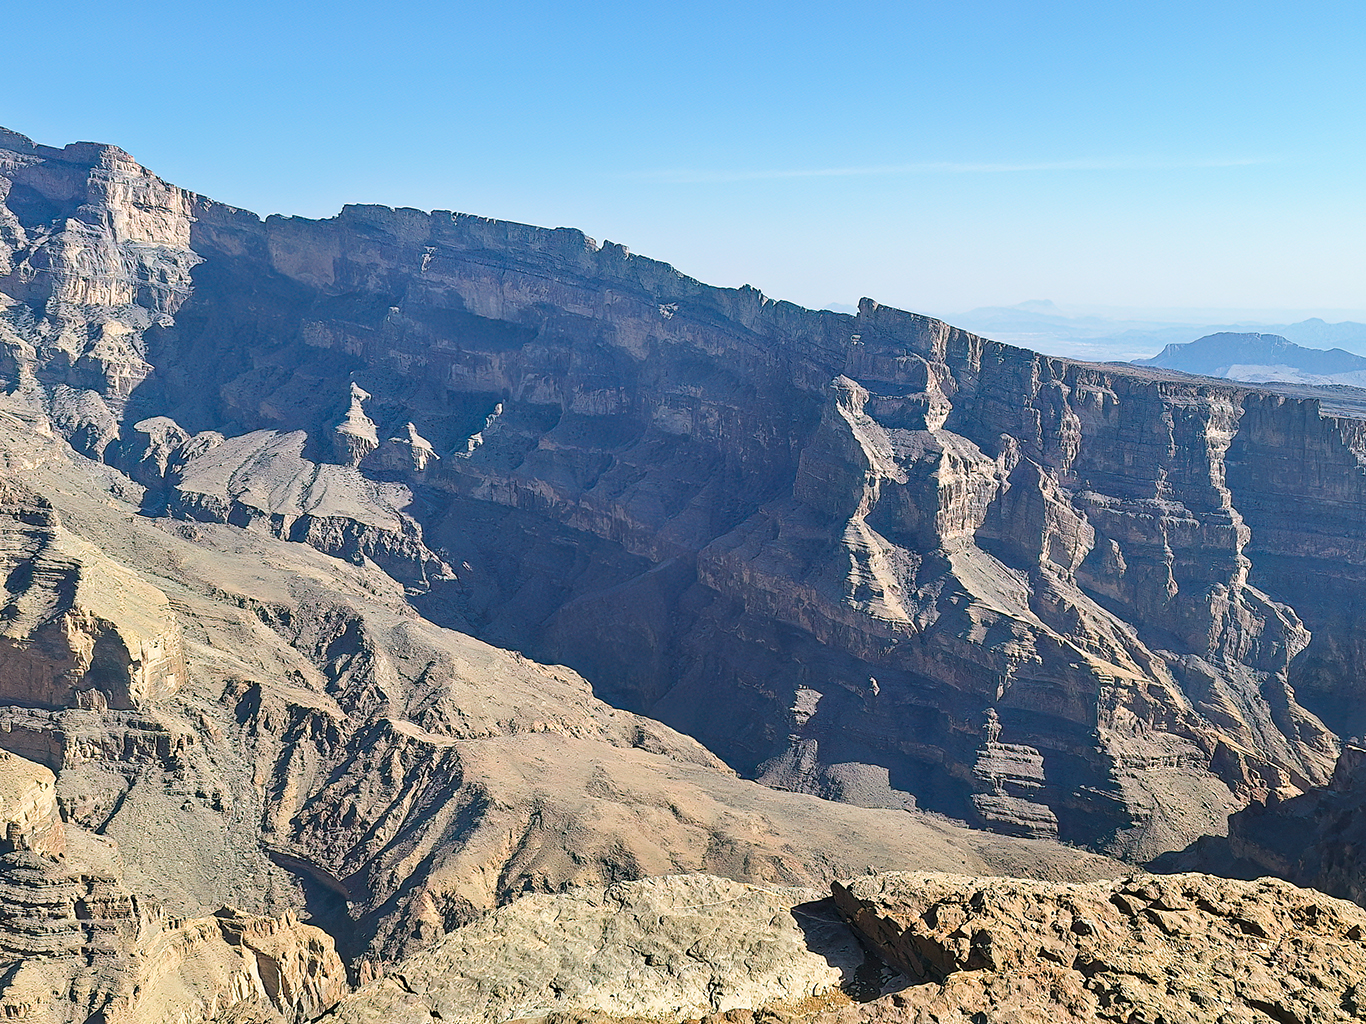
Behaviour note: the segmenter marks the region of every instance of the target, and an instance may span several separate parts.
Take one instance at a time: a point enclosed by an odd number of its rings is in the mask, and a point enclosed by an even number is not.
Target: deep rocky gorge
[[[1123,935],[1188,951],[1261,933],[1271,971],[1288,928],[1323,925],[1322,949],[1361,938],[1353,908],[1285,886],[1257,889],[1277,908],[1256,933],[1237,923],[1252,890],[1200,877],[1074,892],[1058,886],[1124,875],[1156,855],[1220,848],[1231,858],[1360,900],[1356,853],[1333,844],[1360,765],[1342,739],[1362,730],[1363,627],[1353,609],[1366,584],[1366,424],[1348,402],[1145,369],[1046,358],[864,299],[857,315],[809,311],[746,289],[710,288],[611,242],[460,214],[352,206],[330,221],[256,217],[163,182],[116,148],[84,142],[54,150],[0,129],[0,745],[9,836],[0,900],[45,911],[0,914],[5,1014],[52,1020],[379,1019],[480,1019],[479,999],[520,1015],[695,1016],[818,1000],[830,1019],[942,1020],[1025,1013],[1062,985],[1079,1020],[1170,1004],[1177,987],[1134,988]],[[861,910],[823,902],[799,942],[787,912],[869,869],[956,872],[915,884],[1006,895],[986,934],[1035,906],[1105,905],[1104,949],[1070,924],[1027,955],[1052,963],[1022,988],[989,979],[954,1003],[895,951],[885,956],[920,985],[899,1003],[855,958]],[[613,933],[627,952],[573,981],[575,957],[519,995],[494,971],[442,996],[437,982],[491,941],[546,945],[544,918]],[[1239,1020],[1359,1015],[1366,993],[1313,972],[1318,945],[1295,970],[1322,998],[1240,981],[1241,959],[1205,986]],[[681,928],[640,964],[636,929],[680,900],[742,909]],[[1261,838],[1276,814],[1316,824],[1293,851]],[[668,1004],[573,995],[636,988],[668,1001],[649,971],[683,981]],[[693,977],[678,939],[694,925],[716,940]],[[970,929],[936,979],[980,971]],[[957,875],[1042,877],[1021,890]],[[898,928],[940,927],[919,904]]]

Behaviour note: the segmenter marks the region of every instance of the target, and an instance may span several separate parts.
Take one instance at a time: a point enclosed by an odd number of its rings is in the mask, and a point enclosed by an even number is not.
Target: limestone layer
[[[1230,810],[1327,782],[1343,734],[1359,731],[1363,624],[1348,612],[1366,581],[1366,430],[1347,391],[1332,403],[1145,368],[1091,365],[1044,357],[865,300],[854,317],[771,301],[752,288],[718,289],[571,229],[549,230],[449,213],[350,205],[329,221],[253,216],[163,183],[116,148],[79,144],[55,151],[8,133],[0,150],[0,290],[9,306],[0,323],[0,374],[45,410],[44,426],[147,486],[147,512],[251,525],[393,573],[429,618],[580,671],[609,702],[658,718],[700,739],[739,771],[806,792],[929,807],[1010,832],[1059,836],[1141,858],[1221,830]],[[1023,774],[1006,771],[990,744],[1008,746]]]

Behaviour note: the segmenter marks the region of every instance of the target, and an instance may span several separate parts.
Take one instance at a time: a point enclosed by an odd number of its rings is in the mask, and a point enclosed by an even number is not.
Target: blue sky
[[[84,139],[117,143],[166,179],[253,211],[328,216],[348,201],[439,208],[586,230],[719,285],[753,284],[770,295],[817,306],[863,296],[936,314],[1047,297],[1065,306],[1190,307],[1335,313],[1366,310],[1366,7],[1359,3],[857,3],[847,4],[409,3],[388,11],[373,3],[236,2],[12,3],[4,16],[13,59],[0,122],[49,145]]]

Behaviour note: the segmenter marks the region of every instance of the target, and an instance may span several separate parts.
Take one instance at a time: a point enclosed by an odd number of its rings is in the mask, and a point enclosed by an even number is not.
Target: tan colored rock
[[[1278,881],[1238,882],[1205,875],[1146,876],[1070,885],[928,873],[869,875],[834,887],[834,902],[859,939],[839,928],[829,900],[792,904],[801,894],[770,890],[765,903],[735,898],[690,901],[682,913],[660,899],[717,886],[717,880],[688,878],[520,900],[405,962],[401,972],[375,980],[339,1004],[331,1019],[349,1022],[387,1021],[540,1019],[552,1024],[701,1020],[705,1024],[974,1024],[983,1020],[1028,1024],[1067,1022],[1251,1024],[1366,1020],[1366,910]],[[688,943],[684,965],[675,967],[672,952]],[[868,959],[865,949],[877,953],[903,974]]]
[[[226,907],[214,916],[176,923],[141,940],[136,974],[107,1018],[113,1024],[147,1024],[169,1021],[197,1024],[223,1020],[254,1020],[273,1024],[311,1019],[326,1011],[349,990],[345,970],[330,938],[318,928],[300,923],[292,913],[278,918],[258,917]]]
[[[376,425],[364,412],[364,402],[370,399],[370,394],[352,381],[350,388],[350,404],[344,418],[333,429],[333,444],[337,461],[343,465],[356,466],[380,445]]]
[[[112,461],[153,493],[165,510],[181,517],[265,530],[277,536],[306,544],[351,562],[369,559],[416,591],[426,588],[430,579],[452,576],[452,570],[423,543],[421,526],[402,509],[412,502],[412,492],[403,484],[378,482],[363,475],[354,465],[319,463],[303,457],[308,438],[300,431],[284,434],[264,430],[229,438],[211,430],[191,435],[167,417],[154,417],[136,423],[133,435],[113,448]],[[435,453],[415,431],[410,445],[386,444],[379,454],[401,455],[391,468],[417,473]]]
[[[55,777],[49,769],[7,751],[0,750],[0,838],[8,851],[19,849],[40,853],[59,854],[65,849],[65,835],[57,807]]]
[[[431,1020],[484,1024],[574,1010],[618,1016],[683,1019],[817,996],[838,989],[841,973],[862,960],[855,944],[848,940],[825,956],[807,948],[806,930],[814,927],[807,916],[792,908],[820,896],[811,890],[771,889],[704,876],[674,876],[613,885],[604,891],[581,889],[561,894],[527,896],[446,937],[434,948],[405,960],[400,972],[367,985],[337,1007],[331,1019],[351,1024]]]
[[[189,672],[181,690],[137,709],[0,708],[0,747],[53,767],[62,811],[76,824],[100,831],[120,844],[127,887],[178,917],[198,919],[226,902],[271,917],[309,904],[304,888],[335,910],[326,922],[355,960],[373,970],[388,965],[521,894],[684,872],[704,872],[761,884],[822,886],[851,872],[908,865],[969,872],[1036,872],[1048,877],[1087,878],[1119,870],[1112,861],[1058,845],[994,836],[915,811],[833,804],[802,793],[782,793],[741,778],[697,742],[646,718],[612,708],[575,671],[541,664],[422,619],[402,586],[371,563],[339,560],[255,526],[150,518],[109,489],[122,478],[106,467],[94,478],[90,462],[0,416],[0,478],[22,475],[28,488],[62,509],[66,532],[138,569],[174,600]],[[284,454],[255,445],[220,469],[251,495],[271,495],[269,465]],[[285,476],[281,504],[308,491]],[[332,465],[321,482],[359,473]],[[207,447],[206,458],[233,442]]]
[[[186,670],[178,626],[165,595],[129,569],[106,557],[100,550],[64,529],[50,503],[11,477],[0,484],[0,571],[5,572],[3,622],[0,626],[0,694],[13,703],[46,707],[108,707],[128,709],[170,694],[185,684]]]
[[[146,507],[200,519],[249,523],[350,559],[370,557],[424,595],[424,613],[546,661],[570,663],[616,704],[647,712],[702,740],[746,775],[787,759],[787,783],[830,795],[859,792],[830,773],[886,771],[892,796],[1009,831],[1052,832],[1140,860],[1222,830],[1231,809],[1326,782],[1348,713],[1323,722],[1307,709],[1355,706],[1366,632],[1353,615],[1366,558],[1363,406],[1344,396],[1226,385],[1142,367],[1099,366],[1041,356],[865,299],[856,316],[801,309],[748,288],[718,289],[572,229],[548,230],[460,214],[350,205],[332,219],[258,218],[164,184],[115,148],[80,144],[56,151],[8,133],[0,141],[0,293],[11,312],[0,327],[0,370],[78,450],[119,464],[155,491]],[[170,431],[140,442],[122,419],[135,414],[248,436],[306,437],[292,471],[265,473],[279,488],[177,490]],[[321,452],[346,469],[419,475],[423,491],[400,535],[376,533],[343,478],[317,471]],[[1002,743],[1037,752],[1045,771],[1029,794],[985,792],[973,772],[986,710],[1000,714]],[[312,477],[339,514],[296,516],[294,497]],[[822,710],[791,732],[785,720],[799,690],[820,693]],[[389,423],[420,426],[383,447],[359,379]]]
[[[261,918],[226,910],[216,917],[168,921],[154,915],[135,922],[132,932],[103,934],[103,942],[87,952],[85,960],[62,954],[22,958],[11,964],[0,986],[0,1014],[41,1024],[80,1024],[94,1015],[111,1024],[209,1024],[216,1021],[252,1021],[258,1024],[290,1024],[322,1014],[349,990],[344,967],[326,934],[287,915],[281,918]]]
[[[1048,1021],[1318,1022],[1366,1019],[1366,910],[1277,880],[1242,882],[1194,874],[1138,877],[1074,885],[896,872],[835,885],[835,902],[865,943],[908,976],[909,986],[881,999],[862,1016],[871,1020],[966,1020],[979,1013],[989,1020]]]

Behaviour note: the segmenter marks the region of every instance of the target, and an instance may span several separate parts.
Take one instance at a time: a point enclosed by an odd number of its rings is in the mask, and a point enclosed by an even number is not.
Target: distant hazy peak
[[[1277,334],[1220,332],[1183,344],[1168,344],[1156,357],[1132,360],[1135,364],[1152,366],[1211,376],[1233,376],[1248,380],[1247,371],[1286,371],[1290,374],[1328,376],[1366,370],[1366,358],[1338,348],[1327,350],[1303,347]]]

